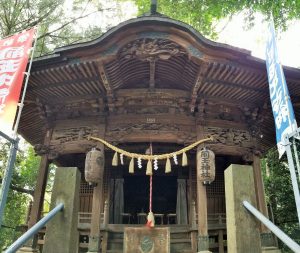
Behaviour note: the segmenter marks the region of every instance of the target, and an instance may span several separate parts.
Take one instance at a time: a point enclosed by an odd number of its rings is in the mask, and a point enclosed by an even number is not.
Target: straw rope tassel
[[[155,220],[154,215],[152,211],[150,211],[147,216],[147,221],[146,226],[151,227],[149,228],[153,228],[155,225]]]
[[[182,155],[182,166],[187,166],[188,164],[187,156],[185,152],[183,152]]]
[[[116,151],[113,157],[112,164],[112,166],[118,166],[118,154]]]
[[[150,175],[149,176],[153,175],[152,164],[151,160],[149,158],[147,165],[146,171],[146,175]]]
[[[130,161],[129,166],[129,173],[133,174],[134,172],[134,159],[133,157]]]
[[[165,172],[166,173],[170,173],[171,171],[171,163],[169,157],[168,157],[166,161]]]

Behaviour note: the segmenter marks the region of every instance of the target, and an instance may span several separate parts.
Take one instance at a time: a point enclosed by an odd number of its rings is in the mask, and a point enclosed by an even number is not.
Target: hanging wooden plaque
[[[124,230],[124,248],[123,252],[126,253],[170,253],[170,232],[168,227],[162,228],[135,227],[126,227]]]

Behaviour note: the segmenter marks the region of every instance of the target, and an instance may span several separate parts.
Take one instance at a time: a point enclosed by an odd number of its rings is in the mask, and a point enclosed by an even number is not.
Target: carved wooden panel
[[[92,142],[88,140],[88,136],[103,136],[104,130],[104,125],[101,125],[101,120],[83,119],[81,120],[75,120],[61,121],[57,123],[53,131],[52,137],[50,145],[51,149],[55,149],[57,151],[61,154],[66,153],[73,153],[71,152],[77,153],[79,152],[84,153],[94,145],[95,146]]]
[[[234,129],[230,128],[210,127],[205,127],[205,131],[206,135],[211,136],[214,138],[214,142],[217,143],[229,146],[252,147],[253,145],[253,140],[249,132],[245,130]]]
[[[118,114],[127,114],[131,113],[138,114],[147,114],[168,113],[173,115],[180,114],[189,114],[189,99],[188,94],[182,91],[178,91],[165,90],[148,92],[150,91],[141,89],[137,90],[132,89],[132,90],[125,91],[117,93],[116,102],[115,100],[116,112]]]
[[[220,99],[220,101],[209,100],[202,98],[201,98],[199,103],[198,106],[198,117],[204,119],[222,120],[232,122],[245,122],[245,117],[243,112],[240,108],[233,104],[226,103]]]
[[[96,115],[103,115],[103,114],[105,110],[105,105],[102,98],[90,98],[86,97],[88,98],[68,99],[68,102],[64,101],[60,101],[58,102],[54,101],[50,101],[54,103],[52,104],[45,104],[45,112],[47,117],[55,118],[56,120],[63,119],[68,119],[79,118]]]
[[[194,126],[190,127],[184,127],[178,124],[156,123],[154,118],[148,118],[149,122],[141,123],[135,123],[121,124],[107,129],[105,137],[109,140],[118,142],[127,140],[131,139],[132,140],[137,139],[142,136],[144,136],[144,141],[148,141],[152,139],[156,139],[161,135],[161,142],[167,142],[171,138],[177,143],[188,143],[196,141],[196,131],[194,130]]]
[[[159,59],[166,60],[173,56],[180,56],[188,53],[179,45],[169,40],[156,38],[157,39],[147,38],[143,38],[131,42],[124,46],[119,52],[119,57],[127,59],[137,58],[143,61],[151,61]]]

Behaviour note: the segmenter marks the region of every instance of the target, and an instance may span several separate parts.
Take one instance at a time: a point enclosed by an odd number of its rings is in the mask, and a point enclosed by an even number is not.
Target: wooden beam
[[[98,63],[98,68],[102,82],[106,90],[108,102],[109,111],[114,111],[115,106],[114,99],[115,101],[114,95],[113,88],[109,81],[109,79],[104,66],[102,62],[100,60]]]
[[[209,65],[207,63],[203,63],[200,67],[200,69],[197,76],[196,81],[193,88],[191,95],[190,109],[192,113],[193,112],[194,112],[197,99],[198,95],[198,92],[201,85],[202,85],[205,78],[205,74],[207,71]]]

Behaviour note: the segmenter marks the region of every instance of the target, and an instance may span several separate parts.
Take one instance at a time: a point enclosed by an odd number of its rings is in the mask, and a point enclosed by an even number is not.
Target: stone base
[[[262,253],[281,253],[281,250],[275,247],[263,247],[262,249]]]
[[[276,246],[275,245],[275,243],[273,235],[269,232],[270,233],[262,233],[260,234],[261,238],[261,242],[262,248],[267,248]]]
[[[89,239],[88,252],[86,253],[96,253],[100,251],[100,243],[101,241],[99,236],[90,236]]]
[[[209,237],[207,236],[198,236],[198,252],[200,252],[205,253],[210,251],[208,251],[209,247]]]
[[[26,253],[24,252],[31,253],[39,253],[39,250],[37,249],[33,249],[30,247],[23,247],[19,249],[16,253]]]

